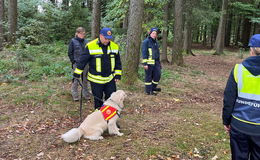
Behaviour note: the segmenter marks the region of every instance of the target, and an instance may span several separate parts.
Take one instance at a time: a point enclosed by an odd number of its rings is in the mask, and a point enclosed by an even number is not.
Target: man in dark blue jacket
[[[234,68],[230,74],[224,93],[224,100],[223,115],[222,115],[224,127],[226,132],[230,133],[230,143],[232,155],[232,160],[260,160],[260,33],[252,36],[249,42],[250,50],[250,56],[241,63],[243,64],[237,64]]]
[[[94,109],[98,109],[103,105],[103,100],[107,100],[111,95],[112,93],[116,91],[116,83],[121,79],[122,71],[121,58],[120,60],[119,48],[118,44],[112,41],[113,36],[112,35],[112,29],[105,27],[100,30],[99,38],[91,41],[86,45],[85,51],[81,54],[79,62],[75,65],[78,65],[73,74],[74,78],[79,78],[82,73],[85,66],[89,65],[89,70],[87,74],[87,78],[90,82],[92,93],[94,97]]]
[[[68,47],[68,55],[72,65],[72,69],[75,70],[76,68],[76,63],[80,62],[79,61],[80,54],[84,52],[85,48],[86,45],[88,41],[85,38],[85,29],[82,27],[78,27],[76,30],[75,37],[71,39],[71,40]],[[83,97],[88,100],[90,98],[88,94],[88,84],[86,74],[88,70],[88,69],[87,65],[84,70],[84,75],[83,73],[81,79],[82,77],[83,84],[82,82],[83,88]],[[79,81],[73,79],[73,81],[71,87],[71,93],[74,101],[78,101],[79,100],[79,96],[78,91]]]
[[[143,60],[142,63],[145,70],[145,91],[147,95],[156,95],[154,91],[161,91],[161,89],[156,87],[158,85],[161,75],[161,71],[160,56],[159,45],[157,41],[158,33],[158,28],[151,28],[149,35],[142,43],[142,56]]]

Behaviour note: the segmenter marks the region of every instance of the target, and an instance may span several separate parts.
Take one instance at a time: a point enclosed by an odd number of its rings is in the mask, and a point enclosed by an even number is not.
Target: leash
[[[80,122],[82,122],[82,108],[83,94],[83,85],[81,81],[79,81],[81,80],[77,78],[73,78],[73,81],[76,79],[81,87],[80,103],[79,109],[80,117]],[[96,99],[104,103],[104,101],[98,97],[94,96],[91,92],[87,91],[87,93],[91,95]]]

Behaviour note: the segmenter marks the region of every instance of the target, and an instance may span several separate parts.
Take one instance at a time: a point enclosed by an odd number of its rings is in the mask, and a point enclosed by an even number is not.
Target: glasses
[[[78,33],[84,35],[87,33],[83,32]]]

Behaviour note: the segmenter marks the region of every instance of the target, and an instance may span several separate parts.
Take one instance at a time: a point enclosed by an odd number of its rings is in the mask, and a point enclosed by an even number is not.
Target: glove
[[[121,80],[121,75],[115,75],[114,78],[115,79]]]

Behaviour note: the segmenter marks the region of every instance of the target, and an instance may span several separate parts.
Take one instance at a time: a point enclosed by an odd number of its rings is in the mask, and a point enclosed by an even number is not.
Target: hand
[[[143,66],[146,71],[148,69],[148,65],[145,65]]]
[[[224,125],[224,128],[227,134],[228,133],[230,132],[230,125]]]

